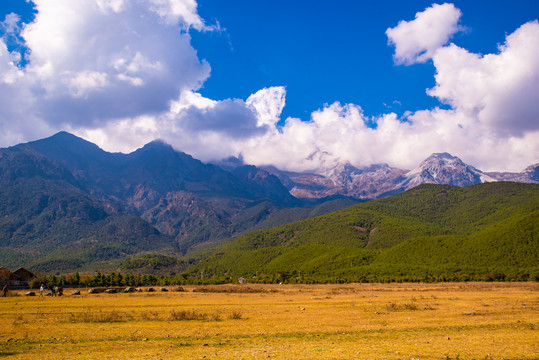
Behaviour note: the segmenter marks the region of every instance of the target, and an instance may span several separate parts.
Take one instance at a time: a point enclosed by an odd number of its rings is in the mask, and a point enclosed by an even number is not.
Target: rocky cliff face
[[[0,149],[0,262],[12,266],[32,265],[41,270],[74,269],[88,262],[116,258],[120,253],[124,256],[154,249],[158,251],[175,249],[172,239],[160,233],[145,221],[135,214],[127,214],[116,204],[98,199],[89,194],[71,172],[56,161],[50,159],[27,145],[23,145],[6,149]],[[58,256],[51,257],[55,252]]]

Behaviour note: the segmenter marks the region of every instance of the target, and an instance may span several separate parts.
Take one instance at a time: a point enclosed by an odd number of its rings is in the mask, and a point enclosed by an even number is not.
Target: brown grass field
[[[10,292],[8,298],[0,298],[0,358],[29,359],[314,359],[539,359],[539,283],[521,283],[368,284],[330,285],[235,285],[207,286],[207,292],[193,292],[193,287],[185,287],[185,292],[147,292],[108,294],[88,294],[85,288],[79,296],[70,295],[74,290],[66,289],[63,297],[26,297],[23,292]]]

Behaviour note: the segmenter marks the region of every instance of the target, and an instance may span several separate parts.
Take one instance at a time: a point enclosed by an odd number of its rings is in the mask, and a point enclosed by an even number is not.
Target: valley
[[[539,256],[536,244],[539,202],[536,164],[519,173],[485,173],[446,153],[433,154],[412,171],[395,169],[385,164],[359,168],[346,163],[314,174],[285,172],[272,167],[261,168],[244,164],[239,158],[208,165],[158,140],[128,154],[106,152],[87,141],[63,131],[48,138],[0,150],[0,263],[8,268],[27,267],[36,272],[118,271],[131,260],[128,271],[165,274],[168,268],[134,268],[132,264],[145,263],[144,257],[159,254],[178,259],[172,273],[181,272],[185,278],[216,282],[233,281],[239,277],[256,277],[255,282],[329,282],[507,280],[534,279],[539,276]]]

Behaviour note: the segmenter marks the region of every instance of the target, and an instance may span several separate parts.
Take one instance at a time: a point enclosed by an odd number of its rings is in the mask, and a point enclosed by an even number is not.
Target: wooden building
[[[22,267],[12,272],[3,265],[0,269],[0,281],[1,285],[6,284],[9,286],[18,286],[16,287],[24,286],[28,286],[30,281],[35,277],[33,273],[26,269]]]

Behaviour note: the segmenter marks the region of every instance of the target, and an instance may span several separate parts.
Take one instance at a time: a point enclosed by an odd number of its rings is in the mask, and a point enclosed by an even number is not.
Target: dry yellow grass
[[[191,286],[187,292],[113,294],[85,294],[74,297],[68,288],[62,298],[16,296],[0,299],[0,357],[23,359],[266,359],[533,359],[539,358],[539,283],[450,283],[446,284],[362,284],[338,285],[246,285],[259,292],[247,293],[193,292]]]

